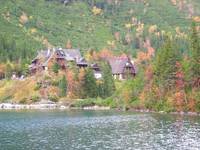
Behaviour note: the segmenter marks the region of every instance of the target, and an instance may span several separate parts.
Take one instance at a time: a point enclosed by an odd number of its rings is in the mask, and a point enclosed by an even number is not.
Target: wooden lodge
[[[34,74],[39,71],[39,72],[42,71],[47,70],[52,67],[53,64],[56,63],[62,68],[60,69],[66,69],[67,67],[67,62],[74,62],[76,63],[78,67],[87,67],[88,65],[87,63],[81,55],[79,49],[64,49],[58,48],[60,49],[46,50],[42,50],[38,52],[38,54],[35,59],[34,59],[29,67],[30,73],[33,74]]]

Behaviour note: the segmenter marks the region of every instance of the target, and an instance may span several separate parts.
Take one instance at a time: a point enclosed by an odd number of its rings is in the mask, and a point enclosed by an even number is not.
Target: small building
[[[136,73],[135,66],[133,64],[130,59],[131,58],[125,57],[127,58],[122,57],[124,58],[116,57],[112,57],[114,58],[109,58],[108,61],[112,69],[112,74],[115,80],[116,79],[122,80],[133,77],[137,74]]]
[[[97,79],[101,79],[102,77],[102,73],[100,68],[97,63],[93,63],[95,64],[91,64],[91,66],[90,66],[92,69],[94,73],[95,78]]]
[[[78,61],[76,64],[79,68],[84,68],[88,67],[88,64],[84,58],[82,58],[79,60]]]

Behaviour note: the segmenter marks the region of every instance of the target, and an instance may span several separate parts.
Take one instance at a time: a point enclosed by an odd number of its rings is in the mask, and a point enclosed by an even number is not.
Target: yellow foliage
[[[193,20],[198,23],[200,22],[200,16],[197,16],[193,17]]]
[[[5,19],[8,21],[10,21],[10,12],[8,11],[2,14],[2,15],[4,18]]]
[[[98,8],[95,6],[94,6],[92,10],[93,14],[96,15],[100,15],[102,13],[102,9]]]
[[[177,1],[175,0],[171,0],[171,2],[175,7],[177,5]]]
[[[166,32],[163,30],[161,32],[162,35],[165,35]]]
[[[37,32],[37,29],[36,28],[32,28],[31,31],[32,34]]]
[[[28,17],[26,13],[24,12],[22,12],[22,14],[19,19],[19,22],[22,24],[24,24],[28,22]]]
[[[13,99],[17,102],[18,102],[23,99],[29,99],[33,93],[35,93],[34,89],[35,87],[35,82],[32,80],[26,80],[24,81],[15,81],[19,83],[16,83],[12,88],[14,92],[15,90],[13,97]]]
[[[133,25],[131,23],[127,23],[126,25],[125,23],[125,27],[128,29],[130,29]]]
[[[35,85],[36,84],[34,80],[32,79],[27,79],[22,81],[18,80],[14,80],[6,81],[8,80],[0,81],[0,99],[10,97],[13,101],[14,102],[19,102],[24,99],[28,100],[33,96],[37,95],[37,93],[38,92],[34,91]]]
[[[42,44],[46,46],[48,48],[53,48],[53,44],[52,46],[51,43],[50,44],[47,38],[41,38],[43,39]]]
[[[23,25],[21,24],[19,24],[19,27],[23,27]]]
[[[107,41],[107,44],[111,46],[115,46],[115,41]]]
[[[136,30],[138,34],[139,34],[143,33],[144,29],[144,24],[142,23],[143,24],[139,24]]]
[[[154,25],[150,26],[148,31],[150,32],[148,33],[153,33],[157,31],[157,25]]]

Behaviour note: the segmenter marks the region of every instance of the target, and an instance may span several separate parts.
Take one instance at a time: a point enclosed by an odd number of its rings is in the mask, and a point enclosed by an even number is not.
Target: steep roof
[[[65,55],[65,59],[69,61],[73,61],[73,60],[77,61],[81,58],[82,58],[81,54],[79,49],[62,49],[63,52],[64,50]]]
[[[112,69],[112,74],[123,74],[124,72],[125,67],[129,67],[132,68],[131,71],[133,73],[135,73],[135,69],[134,66],[128,58],[119,58],[113,57],[115,58],[109,58],[108,61]]]
[[[88,65],[87,61],[83,58],[80,58],[76,63],[78,64],[76,65],[81,65],[88,66]]]
[[[80,61],[82,57],[79,49],[63,49],[59,48],[57,49],[51,50],[47,49],[49,50],[44,50],[38,51],[38,55],[37,56],[32,62],[33,62],[37,59],[40,59],[42,62],[41,61],[42,65],[42,66],[46,66],[47,65],[49,61],[56,52],[58,58],[63,58],[67,60],[68,61],[76,61],[76,63]]]

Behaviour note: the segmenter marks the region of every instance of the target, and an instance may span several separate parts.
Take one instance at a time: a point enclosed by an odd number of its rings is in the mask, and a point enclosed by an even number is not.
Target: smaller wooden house
[[[127,58],[122,57],[124,58],[116,57],[112,57],[114,58],[109,58],[108,61],[112,69],[112,72],[114,79],[124,80],[125,79],[134,77],[136,74],[135,66],[133,64],[130,59],[131,58],[125,57]]]
[[[80,68],[84,68],[88,67],[88,64],[84,58],[79,59],[76,63],[76,65]]]

